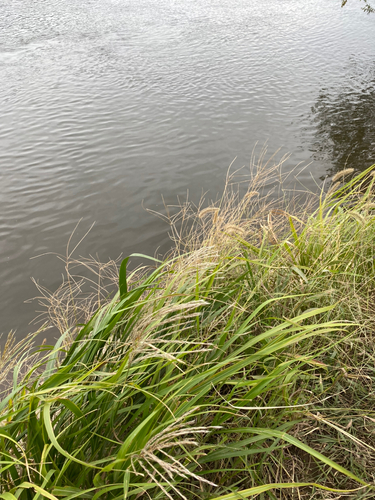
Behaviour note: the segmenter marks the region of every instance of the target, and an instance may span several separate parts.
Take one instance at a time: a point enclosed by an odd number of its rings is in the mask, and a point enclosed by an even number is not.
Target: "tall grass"
[[[0,403],[0,497],[6,500],[47,499],[223,499],[374,498],[375,444],[374,346],[375,300],[375,255],[374,180],[371,169],[328,192],[299,205],[283,191],[263,197],[263,187],[274,178],[276,171],[257,170],[245,193],[231,189],[229,179],[222,199],[208,207],[185,204],[177,214],[167,214],[176,251],[152,269],[129,272],[126,258],[119,268],[117,292],[111,297],[109,292],[80,300],[81,282],[70,275],[57,294],[42,293],[61,335],[54,347],[45,345],[35,351],[32,367],[22,369],[29,358],[18,358],[16,350],[7,356],[14,376]]]

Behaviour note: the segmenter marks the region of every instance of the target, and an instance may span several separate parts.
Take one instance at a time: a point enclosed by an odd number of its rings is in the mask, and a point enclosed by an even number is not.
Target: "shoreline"
[[[280,197],[262,196],[262,187],[271,179],[282,179],[279,166],[258,169],[250,179],[246,193],[241,197],[232,177],[228,176],[222,199],[211,205],[195,207],[188,203],[167,217],[175,250],[162,262],[150,259],[153,266],[128,272],[128,259],[124,259],[117,273],[115,262],[99,268],[110,284],[117,283],[117,293],[112,297],[103,281],[93,295],[81,296],[79,282],[72,272],[57,293],[50,295],[50,318],[62,333],[55,346],[44,346],[31,358],[10,352],[5,369],[13,376],[12,390],[0,401],[0,492],[22,500],[36,497],[57,498],[171,498],[233,500],[265,492],[265,498],[304,498],[331,499],[333,492],[360,494],[362,499],[373,497],[375,461],[375,407],[373,359],[375,315],[375,213],[374,166],[345,183],[345,173],[335,179],[335,188],[309,197],[301,203],[280,188]],[[32,347],[23,345],[25,355]]]

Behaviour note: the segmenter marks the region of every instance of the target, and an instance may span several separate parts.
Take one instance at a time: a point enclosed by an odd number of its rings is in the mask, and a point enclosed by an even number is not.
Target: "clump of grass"
[[[207,208],[184,204],[177,215],[167,214],[176,250],[153,269],[128,272],[128,258],[119,266],[117,293],[80,299],[72,273],[63,291],[51,296],[44,292],[44,299],[55,306],[48,310],[62,333],[55,346],[45,346],[36,351],[37,358],[24,376],[16,378],[0,403],[0,496],[5,499],[125,499],[129,498],[234,500],[244,498],[283,499],[374,498],[375,463],[374,326],[375,228],[373,182],[370,169],[333,192],[309,197],[308,202],[296,204],[284,190],[263,197],[264,185],[281,177],[277,169],[256,170],[246,192],[235,191],[229,176],[223,198]],[[79,327],[76,310],[90,316]],[[20,365],[14,355],[15,370]]]

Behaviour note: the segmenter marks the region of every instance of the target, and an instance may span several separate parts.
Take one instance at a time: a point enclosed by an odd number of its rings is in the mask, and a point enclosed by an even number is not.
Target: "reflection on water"
[[[342,9],[339,0],[270,0],[265,4],[257,0],[0,0],[0,332],[16,328],[19,336],[26,334],[28,322],[35,316],[35,304],[23,304],[37,293],[29,277],[34,276],[44,287],[57,288],[61,279],[62,264],[52,255],[30,260],[32,256],[52,252],[63,252],[74,226],[82,218],[77,239],[95,222],[95,226],[78,250],[78,255],[97,255],[103,261],[133,252],[152,254],[166,251],[170,245],[166,225],[143,209],[163,210],[161,194],[168,205],[189,193],[195,202],[205,190],[214,197],[222,188],[227,169],[235,157],[234,169],[249,164],[255,143],[268,143],[269,152],[292,153],[285,169],[309,165],[299,176],[306,187],[315,187],[313,179],[342,167],[346,161],[368,162],[373,150],[373,70],[375,59],[375,16],[366,16],[361,10],[361,2],[352,2]]]
[[[363,68],[356,65],[339,86],[332,88],[326,88],[321,90],[312,109],[311,119],[316,128],[315,136],[310,148],[314,153],[314,159],[324,162],[329,174],[333,175],[337,172],[348,167],[354,168],[358,171],[362,171],[375,163],[375,62],[369,67]]]

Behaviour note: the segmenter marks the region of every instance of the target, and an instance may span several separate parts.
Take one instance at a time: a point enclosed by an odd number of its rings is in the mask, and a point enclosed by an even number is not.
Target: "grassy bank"
[[[111,298],[104,284],[107,268],[99,267],[99,293],[82,297],[82,285],[70,273],[67,261],[68,279],[56,294],[44,294],[51,320],[62,334],[55,346],[44,345],[34,356],[29,343],[11,347],[3,354],[3,376],[12,373],[12,387],[4,392],[0,406],[0,497],[4,499],[171,499],[272,499],[375,498],[375,396],[374,392],[375,282],[375,229],[374,178],[370,169],[345,184],[343,176],[322,193],[299,202],[282,190],[263,197],[263,188],[280,176],[273,170],[258,170],[242,194],[230,188],[230,178],[222,199],[208,207],[185,204],[177,214],[167,214],[176,248],[164,262],[155,263],[155,268],[128,273],[126,259],[118,272],[118,292]]]

